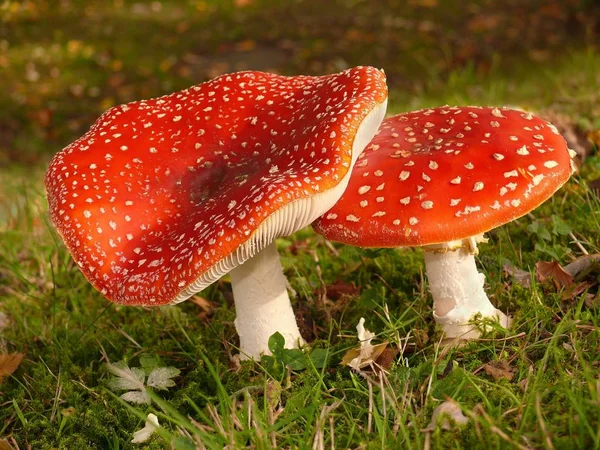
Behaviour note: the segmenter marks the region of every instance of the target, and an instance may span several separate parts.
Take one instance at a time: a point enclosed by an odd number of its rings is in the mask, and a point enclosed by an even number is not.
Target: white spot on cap
[[[543,174],[537,174],[539,175],[535,175],[532,179],[532,181],[534,185],[535,186],[539,185],[539,183],[543,180],[544,176]]]
[[[475,183],[473,187],[473,192],[481,191],[484,187],[484,183],[479,181]]]
[[[84,212],[83,213],[86,218],[90,218],[91,216],[91,212],[88,210],[84,210]]]
[[[368,185],[364,185],[360,187],[359,186],[358,192],[361,196],[362,195],[368,192],[371,188],[372,187]]]
[[[513,171],[505,172],[503,174],[505,178],[516,177],[518,177],[518,171],[516,170],[511,170]]]
[[[368,205],[368,201],[366,200],[361,200],[363,201],[359,201],[361,202],[359,203],[362,208],[366,207]]]
[[[453,184],[457,185],[461,183],[461,178],[462,177],[458,176],[457,177],[451,180],[450,183]]]
[[[406,171],[402,171],[399,176],[399,179],[402,181],[404,181],[409,178],[410,174],[410,172]]]
[[[385,215],[387,213],[384,211],[378,211],[373,214],[372,213],[372,217],[381,217]]]
[[[406,196],[408,197],[401,198],[399,202],[404,205],[408,205],[410,202],[410,197]]]
[[[330,220],[334,220],[338,217],[337,214],[333,213],[329,213],[326,217],[326,219]]]
[[[436,170],[439,166],[437,162],[433,161],[429,161],[428,167],[432,170]]]
[[[350,214],[346,216],[346,220],[354,223],[359,222],[360,219],[357,217],[351,214]]]
[[[496,117],[503,118],[505,117],[502,113],[498,108],[494,108],[493,110],[492,108],[491,114]]]
[[[410,217],[409,220],[409,224],[413,226],[417,224],[419,222],[417,218],[415,217]]]
[[[495,159],[499,161],[504,159],[504,155],[498,153],[494,153],[493,155],[494,159]]]
[[[525,155],[529,155],[529,151],[527,149],[526,145],[524,145],[516,150],[517,154],[525,156]]]
[[[551,169],[558,166],[559,165],[556,161],[552,160],[548,160],[550,161],[543,162],[545,163],[543,164],[546,168]]]
[[[434,204],[432,201],[423,201],[421,204],[422,208],[425,209],[432,209]]]
[[[450,206],[454,206],[458,205],[461,201],[461,199],[451,199],[450,202]]]

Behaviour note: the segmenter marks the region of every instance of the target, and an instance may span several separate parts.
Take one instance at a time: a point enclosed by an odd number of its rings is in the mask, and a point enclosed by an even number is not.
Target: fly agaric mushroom
[[[179,303],[230,272],[236,310],[235,324],[240,337],[242,357],[255,358],[268,351],[268,337],[280,331],[289,346],[297,346],[301,338],[286,289],[286,283],[274,240],[307,226],[336,202],[347,186],[354,162],[374,135],[386,112],[387,92],[384,74],[373,67],[357,67],[334,75],[285,77],[261,72],[243,72],[220,76],[213,80],[167,96],[114,107],[102,115],[88,133],[53,157],[45,178],[51,218],[83,274],[108,300],[127,305],[155,306]]]
[[[553,125],[528,113],[502,108],[460,107],[441,107],[402,114],[385,120],[376,136],[356,163],[349,185],[343,196],[329,212],[315,222],[314,229],[331,240],[362,247],[385,247],[422,246],[425,251],[426,271],[434,304],[434,318],[448,337],[474,338],[480,334],[469,322],[477,315],[498,319],[504,327],[510,326],[510,319],[491,304],[483,289],[485,277],[477,271],[474,257],[477,253],[477,242],[484,242],[483,233],[524,215],[544,202],[567,181],[572,171],[572,160],[565,141]]]

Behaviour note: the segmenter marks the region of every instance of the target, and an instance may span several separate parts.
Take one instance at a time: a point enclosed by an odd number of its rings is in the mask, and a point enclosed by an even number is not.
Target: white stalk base
[[[241,359],[260,359],[261,354],[270,354],[268,347],[268,338],[276,332],[281,333],[285,339],[286,348],[297,348],[299,344],[304,343],[299,331],[287,291],[287,285],[275,243],[272,243],[230,272],[236,312],[235,326],[239,335],[240,341]]]
[[[479,337],[480,333],[476,326],[468,323],[477,315],[498,320],[503,327],[508,328],[511,324],[511,319],[491,304],[483,288],[485,280],[485,276],[477,271],[474,255],[465,246],[454,250],[443,252],[425,251],[425,257],[426,271],[429,283],[429,287],[434,303],[434,319],[443,329],[448,338],[473,339]]]

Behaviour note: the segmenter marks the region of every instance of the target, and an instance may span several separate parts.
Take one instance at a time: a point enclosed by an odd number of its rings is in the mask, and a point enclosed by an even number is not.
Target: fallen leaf
[[[587,282],[582,282],[578,283],[575,283],[567,288],[565,288],[561,294],[561,300],[567,302],[574,299],[578,298],[582,294],[587,291],[592,287],[592,284]],[[593,297],[593,294],[589,294],[587,295]]]
[[[166,390],[170,387],[175,386],[175,382],[172,379],[180,374],[180,370],[174,367],[158,367],[153,369],[148,377],[147,382],[147,386],[152,387],[156,389],[162,390]]]
[[[353,297],[360,295],[360,289],[353,284],[342,280],[338,280],[330,284],[325,287],[327,297],[332,300],[337,300],[345,296]]]
[[[364,327],[365,318],[361,318],[357,326],[358,339],[360,343],[359,347],[351,349],[346,353],[342,359],[341,364],[346,365],[358,371],[363,368],[368,366],[372,366],[388,345],[388,341],[377,345],[372,345],[371,342],[375,335]]]
[[[174,381],[171,378],[179,375],[180,371],[173,367],[161,367],[153,369],[149,375],[146,384],[144,383],[145,379],[145,373],[143,369],[139,368],[129,368],[125,362],[122,361],[114,364],[107,364],[108,369],[115,377],[108,381],[107,386],[113,390],[129,390],[119,397],[130,403],[145,404],[151,404],[151,399],[147,391],[147,387],[150,387],[161,390],[165,390],[175,385]]]
[[[14,447],[5,439],[1,439],[0,442],[0,450],[14,450]]]
[[[201,319],[211,316],[214,312],[215,308],[214,304],[207,299],[201,296],[197,295],[192,297],[188,300],[200,307],[202,311],[197,315]]]
[[[0,354],[0,383],[4,382],[4,379],[11,375],[19,366],[25,354],[19,353],[13,353],[11,354]]]
[[[157,416],[151,413],[147,417],[144,428],[141,429],[135,432],[133,438],[132,443],[145,443],[150,437],[156,429],[160,426],[158,420]]]
[[[538,261],[536,264],[536,278],[542,283],[548,280],[552,280],[554,283],[557,289],[570,286],[573,282],[573,277],[563,269],[563,268],[558,262],[554,261],[546,262],[548,261]]]
[[[484,369],[486,373],[490,376],[496,381],[500,379],[505,379],[509,381],[513,380],[514,374],[514,369],[505,361],[502,360],[498,361],[492,361],[484,365]]]
[[[375,362],[378,367],[385,369],[389,369],[399,353],[400,352],[397,346],[387,346],[376,359]]]
[[[526,288],[530,287],[531,283],[531,276],[530,272],[521,269],[509,263],[503,265],[502,269],[504,274],[512,278],[512,281],[516,282]]]
[[[434,431],[438,422],[441,429],[446,431],[453,429],[453,425],[463,426],[467,424],[469,420],[462,412],[458,404],[452,400],[447,400],[440,404],[434,411],[429,425],[421,431]]]

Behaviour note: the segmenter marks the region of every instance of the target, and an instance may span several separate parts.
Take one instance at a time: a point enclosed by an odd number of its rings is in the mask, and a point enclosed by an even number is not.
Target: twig
[[[574,232],[570,232],[569,235],[569,236],[572,240],[572,244],[573,242],[580,250],[584,255],[588,255],[589,254],[587,250],[585,249],[581,243],[573,233]]]

